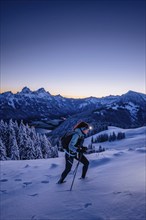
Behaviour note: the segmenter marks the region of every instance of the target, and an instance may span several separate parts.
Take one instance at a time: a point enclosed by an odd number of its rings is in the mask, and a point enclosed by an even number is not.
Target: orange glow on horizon
[[[15,94],[18,92],[22,92],[20,91],[24,88],[20,87],[22,88],[16,89],[4,88],[0,89],[0,94],[7,92],[13,92],[11,93]],[[70,98],[79,99],[83,99],[88,97],[92,97],[90,95],[88,96],[81,96],[77,95],[65,94],[60,94],[60,95],[65,98]],[[59,95],[59,94],[52,93],[48,90],[44,89],[47,91],[45,92],[48,92],[52,95],[54,96]],[[31,91],[35,91],[38,89],[32,89],[30,88]]]

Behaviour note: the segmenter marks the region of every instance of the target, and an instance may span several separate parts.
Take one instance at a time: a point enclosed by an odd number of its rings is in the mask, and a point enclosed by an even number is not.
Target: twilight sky
[[[43,87],[53,95],[60,94],[67,97],[86,97],[93,96],[100,97],[108,95],[120,95],[130,90],[145,93],[145,28],[145,0],[90,0],[74,1],[68,0],[64,1],[48,0],[22,0],[15,1],[1,0],[1,92],[8,91],[16,92],[21,90],[25,86],[29,87],[32,91]]]

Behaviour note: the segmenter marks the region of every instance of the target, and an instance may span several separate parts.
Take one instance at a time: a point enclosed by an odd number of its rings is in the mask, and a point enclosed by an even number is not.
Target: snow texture
[[[90,164],[86,179],[84,180],[79,179],[81,172],[82,166],[80,163],[72,191],[69,191],[73,177],[73,171],[77,163],[75,160],[72,171],[67,177],[65,183],[60,185],[56,184],[64,167],[64,153],[60,153],[60,157],[57,158],[17,161],[1,161],[1,175],[0,182],[1,186],[0,190],[1,198],[0,204],[1,208],[1,219],[4,220],[74,220],[145,220],[146,216],[146,184],[145,180],[146,174],[146,144],[145,127],[126,130],[114,127],[111,127],[107,132],[118,132],[122,130],[126,133],[126,139],[121,140],[108,143],[102,143],[102,147],[109,147],[105,152],[86,155],[90,162]],[[85,143],[89,141],[89,137],[85,142]]]

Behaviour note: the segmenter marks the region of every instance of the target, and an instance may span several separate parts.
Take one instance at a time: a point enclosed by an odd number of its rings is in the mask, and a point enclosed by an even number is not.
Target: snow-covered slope
[[[138,128],[132,129],[124,129],[112,126],[109,126],[107,130],[100,132],[97,134],[93,135],[93,137],[94,139],[100,135],[103,134],[107,134],[109,135],[113,133],[114,132],[117,136],[118,132],[126,133],[125,134],[125,139],[121,140],[118,140],[111,142],[108,141],[100,143],[96,143],[92,144],[98,149],[99,146],[101,146],[106,149],[110,148],[119,149],[127,149],[131,147],[132,147],[132,149],[139,147],[146,147],[146,126]],[[91,140],[92,136],[87,138],[86,137],[84,145],[87,146],[91,143]]]
[[[73,176],[73,171],[76,165],[76,160],[74,164],[72,171],[66,178],[67,182],[61,185],[56,184],[64,167],[64,153],[61,153],[59,158],[28,161],[5,161],[1,162],[1,180],[0,178],[1,187],[0,191],[1,197],[1,219],[6,220],[58,220],[130,220],[145,220],[146,216],[146,211],[145,207],[146,203],[145,196],[145,171],[146,154],[145,141],[145,128],[138,128],[140,129],[127,130],[126,133],[128,135],[126,139],[122,140],[117,143],[113,142],[109,149],[103,153],[86,155],[90,162],[89,170],[87,174],[88,178],[84,180],[80,180],[82,165],[80,164],[72,191],[69,191]],[[120,128],[115,128],[111,127],[110,130],[119,131]],[[118,143],[122,143],[120,149],[117,148]],[[137,145],[141,138],[143,144]]]

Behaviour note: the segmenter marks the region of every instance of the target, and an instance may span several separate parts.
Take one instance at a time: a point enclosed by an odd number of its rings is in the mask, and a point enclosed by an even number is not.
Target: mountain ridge
[[[56,136],[58,132],[62,132],[60,128],[64,130],[64,128],[69,129],[72,125],[80,120],[84,120],[95,125],[93,126],[95,127],[100,124],[112,125],[116,126],[120,126],[124,128],[137,127],[144,126],[146,123],[146,95],[142,93],[135,92],[130,90],[126,93],[121,95],[122,96],[116,95],[117,96],[111,95],[99,98],[95,97],[79,98],[67,98],[60,95],[52,95],[43,88],[41,88],[35,91],[31,91],[28,87],[24,87],[21,91],[14,94],[10,91],[0,94],[0,119],[7,120],[11,119],[18,120],[23,120],[33,125],[35,121],[44,121],[47,125],[46,127],[53,129]],[[53,123],[50,127],[49,121],[55,120],[59,120],[59,124],[57,126],[55,121],[55,128]],[[66,118],[65,122],[62,118]]]
[[[93,98],[100,99],[108,97],[117,97],[127,94],[137,93],[141,95],[146,95],[143,93],[131,90],[127,90],[129,91],[121,95],[112,95],[112,94],[105,96],[100,97],[92,96],[92,95],[88,97],[81,98],[69,97],[62,96],[61,94],[53,95],[48,91],[47,91],[42,87],[36,90],[32,90],[26,86],[24,87],[23,87],[21,91],[15,92],[15,93],[11,91],[8,91],[0,93],[0,95],[2,95],[6,93],[10,93],[14,95],[18,94],[22,94],[23,92],[23,94],[27,93],[25,94],[32,93],[37,93],[42,92],[50,94],[52,96],[56,96],[54,97],[58,96],[68,99],[82,99]]]

